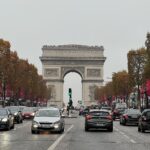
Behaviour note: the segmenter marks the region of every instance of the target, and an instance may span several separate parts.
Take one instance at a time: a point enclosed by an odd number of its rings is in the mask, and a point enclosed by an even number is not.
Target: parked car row
[[[8,106],[10,107],[0,108],[0,129],[4,129],[9,130],[12,128],[13,129],[15,125],[15,123],[23,123],[23,120],[26,119],[33,119],[35,111],[34,111],[33,107],[16,106],[15,106]]]
[[[12,106],[10,107],[0,108],[0,129],[4,129],[9,130],[14,128],[15,127],[15,123],[23,123],[23,120],[26,119],[32,119],[31,132],[33,135],[42,131],[46,131],[62,133],[64,132],[65,125],[64,118],[62,117],[60,109],[58,108],[51,107],[47,108],[40,108],[26,107]]]

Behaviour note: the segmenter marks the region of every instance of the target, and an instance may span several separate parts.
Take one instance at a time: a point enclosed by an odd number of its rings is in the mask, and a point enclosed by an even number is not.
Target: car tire
[[[141,129],[139,125],[138,128],[138,132],[141,132]]]
[[[23,123],[23,119],[21,119],[20,123]]]
[[[39,134],[39,131],[31,130],[31,133],[34,134]]]
[[[109,132],[113,132],[113,127],[111,127],[109,128],[108,129]]]
[[[64,126],[61,131],[62,134],[64,131]]]
[[[145,128],[144,130],[143,126],[141,126],[141,132],[144,133],[145,133]]]
[[[89,131],[89,128],[86,124],[85,126],[85,130],[86,132]]]
[[[10,123],[6,129],[8,132],[11,128],[10,125]]]
[[[14,130],[15,125],[13,122],[12,130],[13,128]]]

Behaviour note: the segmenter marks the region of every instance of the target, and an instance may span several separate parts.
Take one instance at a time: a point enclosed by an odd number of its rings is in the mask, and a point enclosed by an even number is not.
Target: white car
[[[64,132],[64,128],[65,124],[64,120],[61,116],[60,112],[58,108],[50,107],[51,108],[46,108],[40,109],[36,112],[35,116],[32,122],[31,131],[32,134],[39,133],[41,131],[50,131],[55,132],[62,133]]]

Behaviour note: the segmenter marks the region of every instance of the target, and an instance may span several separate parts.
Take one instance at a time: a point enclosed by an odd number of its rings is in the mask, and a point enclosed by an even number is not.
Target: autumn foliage
[[[5,98],[8,94],[11,98],[15,99],[19,99],[20,98],[25,99],[29,99],[33,101],[39,101],[45,100],[45,101],[49,98],[50,92],[51,91],[47,88],[46,83],[43,79],[42,76],[38,75],[38,73],[37,69],[33,64],[29,64],[28,60],[20,59],[18,56],[16,51],[14,51],[14,52],[10,50],[10,43],[7,41],[2,40],[4,39],[0,39],[0,97],[4,97]],[[6,90],[9,89],[8,91]]]

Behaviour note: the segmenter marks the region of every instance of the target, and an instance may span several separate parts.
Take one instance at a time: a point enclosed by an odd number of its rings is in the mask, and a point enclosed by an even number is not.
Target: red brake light
[[[91,115],[87,115],[86,118],[86,120],[88,120],[92,119],[92,116]]]
[[[110,115],[109,114],[106,118],[110,120],[112,120],[112,116]]]
[[[145,121],[148,119],[144,116],[142,116],[142,120]]]
[[[128,119],[128,115],[126,114],[122,116],[126,117],[124,118],[127,119]]]

